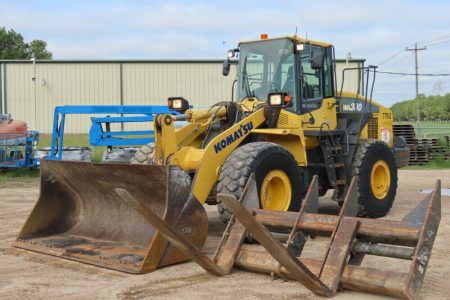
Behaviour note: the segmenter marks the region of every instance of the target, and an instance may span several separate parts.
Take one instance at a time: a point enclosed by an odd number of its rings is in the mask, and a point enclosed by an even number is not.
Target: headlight
[[[172,108],[175,109],[181,109],[182,107],[182,100],[180,99],[176,99],[172,101]]]
[[[189,107],[189,102],[185,99],[182,97],[172,97],[168,98],[168,105],[169,109],[177,111],[184,113]]]
[[[269,95],[269,105],[272,106],[281,106],[282,104],[282,95],[280,94],[273,94]]]
[[[292,103],[292,97],[285,92],[279,92],[275,93],[272,93],[268,94],[268,103],[270,107],[283,107],[290,106]]]

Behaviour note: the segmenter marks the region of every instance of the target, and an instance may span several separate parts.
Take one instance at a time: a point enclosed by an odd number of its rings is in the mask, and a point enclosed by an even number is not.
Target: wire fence
[[[443,138],[446,136],[450,136],[450,120],[436,120],[432,121],[426,121],[418,123],[416,122],[395,122],[395,124],[409,124],[414,126],[415,131],[417,138]]]

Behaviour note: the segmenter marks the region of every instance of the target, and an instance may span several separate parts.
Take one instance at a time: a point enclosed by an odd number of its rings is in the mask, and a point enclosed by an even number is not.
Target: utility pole
[[[417,43],[416,41],[414,48],[407,48],[404,50],[414,52],[415,58],[415,74],[416,94],[416,99],[417,119],[417,128],[419,131],[420,123],[420,109],[419,96],[418,77],[418,51],[425,50],[427,49],[426,46],[421,48],[417,48]]]

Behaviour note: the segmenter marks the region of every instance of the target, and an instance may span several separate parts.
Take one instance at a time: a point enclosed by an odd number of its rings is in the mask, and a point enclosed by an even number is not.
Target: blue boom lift
[[[127,146],[140,146],[154,141],[153,136],[154,130],[116,131],[110,131],[111,124],[117,123],[124,124],[122,123],[153,122],[154,115],[166,113],[177,114],[179,113],[170,110],[167,106],[148,105],[142,106],[124,106],[120,105],[104,106],[80,106],[67,105],[55,107],[54,116],[52,138],[50,153],[46,159],[55,160],[61,160],[63,152],[65,119],[66,115],[78,115],[82,114],[95,115],[101,114],[107,116],[97,117],[91,117],[91,126],[89,134],[90,146],[122,147]],[[110,116],[110,114],[115,115],[117,116]]]

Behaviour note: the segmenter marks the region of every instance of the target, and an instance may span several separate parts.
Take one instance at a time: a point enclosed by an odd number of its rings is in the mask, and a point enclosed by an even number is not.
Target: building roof
[[[221,59],[77,59],[73,60],[69,59],[43,60],[36,60],[36,63],[44,64],[51,63],[49,64],[56,63],[222,63],[225,58]],[[32,63],[32,60],[11,60],[8,59],[4,60],[0,60],[0,63]],[[361,58],[353,58],[348,60],[350,62],[365,62],[365,59]],[[346,59],[336,59],[336,62],[346,62]]]

